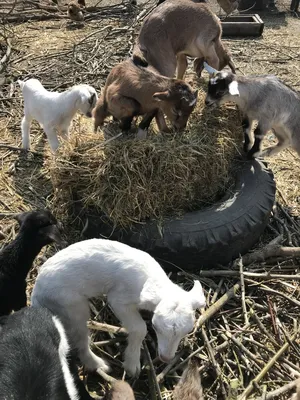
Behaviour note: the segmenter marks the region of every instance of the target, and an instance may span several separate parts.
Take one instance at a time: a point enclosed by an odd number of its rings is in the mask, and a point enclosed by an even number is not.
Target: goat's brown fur
[[[187,368],[185,369],[179,382],[176,386],[174,390],[173,396],[173,400],[204,400],[200,376],[198,369],[198,359],[192,357],[189,361]]]
[[[95,132],[98,127],[103,125],[105,118],[110,115],[121,121],[121,129],[128,130],[133,117],[139,115],[145,115],[145,122],[140,123],[140,128],[145,129],[150,123],[151,119],[155,116],[160,129],[164,131],[167,129],[162,113],[165,113],[170,121],[176,129],[184,129],[188,119],[196,103],[197,91],[193,91],[191,87],[183,81],[169,78],[158,74],[153,68],[149,67],[145,68],[135,64],[131,59],[122,62],[113,68],[108,77],[103,92],[98,101],[93,113],[95,120]],[[149,124],[145,123],[147,120]]]
[[[82,0],[77,1],[70,2],[68,5],[67,13],[71,20],[76,21],[83,21],[84,17],[83,16],[82,7],[83,9]],[[85,5],[84,1],[83,2]],[[80,3],[78,2],[80,1]]]
[[[187,67],[187,56],[196,58],[196,72],[200,75],[203,68],[203,60],[215,69],[220,70],[228,64],[234,73],[235,68],[231,59],[230,53],[221,40],[222,32],[222,27],[219,18],[212,12],[207,4],[194,2],[190,0],[173,0],[163,2],[145,19],[140,31],[133,53],[135,57],[147,62],[163,75],[173,77],[177,68],[177,78],[182,79]]]
[[[111,388],[107,394],[105,398],[107,400],[135,400],[134,392],[133,391],[130,385],[126,382],[121,380],[118,380],[113,383]]]

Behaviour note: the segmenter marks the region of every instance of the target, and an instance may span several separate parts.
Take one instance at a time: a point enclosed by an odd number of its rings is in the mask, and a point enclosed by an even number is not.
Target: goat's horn
[[[218,73],[218,70],[215,69],[210,66],[205,62],[203,64],[204,68],[208,73],[212,75],[212,74],[217,73]]]

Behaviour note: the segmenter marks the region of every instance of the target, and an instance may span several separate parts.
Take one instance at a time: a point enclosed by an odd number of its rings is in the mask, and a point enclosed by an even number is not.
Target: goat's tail
[[[142,50],[141,49],[139,44],[137,43],[136,43],[133,49],[132,59],[134,64],[137,66],[147,67],[148,65],[148,63],[146,59]]]

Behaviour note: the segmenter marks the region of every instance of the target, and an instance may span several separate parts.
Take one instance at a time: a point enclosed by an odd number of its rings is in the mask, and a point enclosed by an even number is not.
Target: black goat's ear
[[[91,105],[95,102],[96,98],[96,94],[94,93],[93,93],[90,98],[89,101],[89,102]]]
[[[167,91],[159,92],[154,93],[152,97],[155,99],[159,101],[165,101],[169,100],[170,96],[170,94],[169,90],[165,90]]]
[[[14,218],[19,224],[19,225],[23,225],[22,224],[26,218],[29,213],[30,212],[23,212],[25,213],[20,213],[15,215]]]

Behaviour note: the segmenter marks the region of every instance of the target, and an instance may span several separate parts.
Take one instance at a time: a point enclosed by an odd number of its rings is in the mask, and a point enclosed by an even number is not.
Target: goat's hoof
[[[140,363],[136,364],[131,362],[128,362],[124,361],[123,366],[127,374],[134,378],[138,378],[140,374],[141,366],[140,368]]]
[[[142,139],[146,139],[147,137],[147,131],[140,128],[139,127],[137,134],[137,139],[142,140]]]

